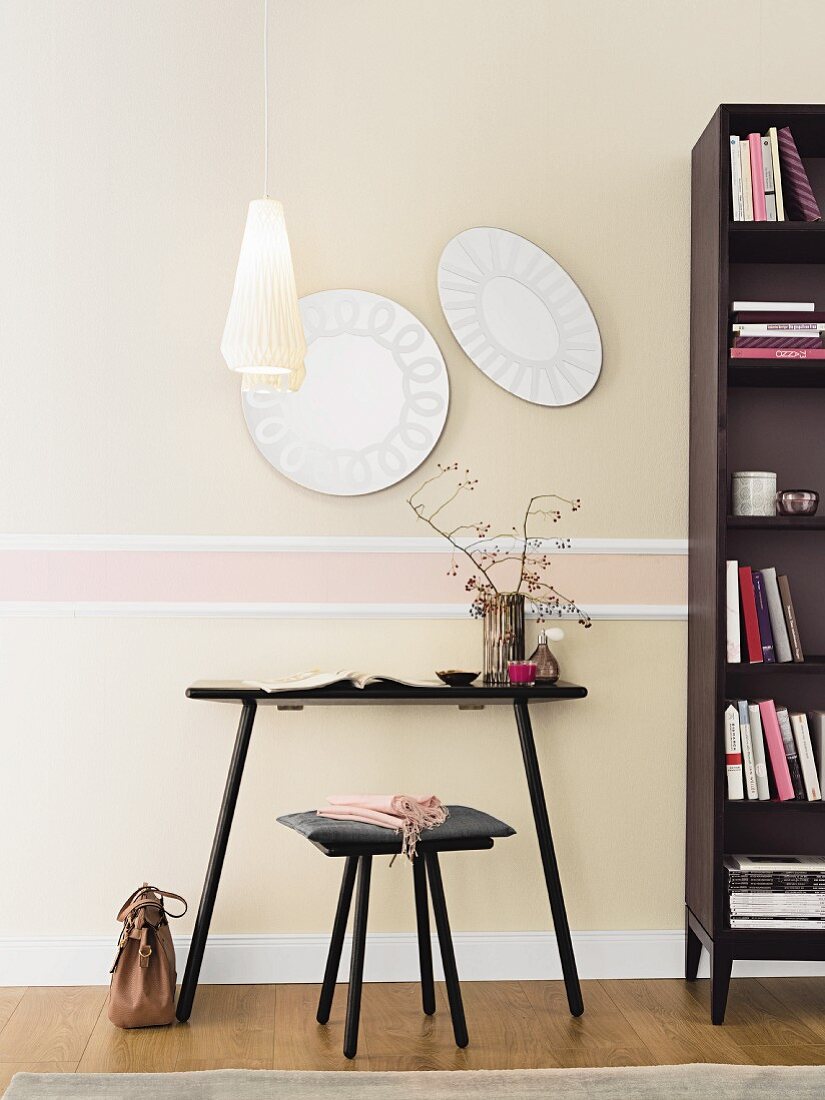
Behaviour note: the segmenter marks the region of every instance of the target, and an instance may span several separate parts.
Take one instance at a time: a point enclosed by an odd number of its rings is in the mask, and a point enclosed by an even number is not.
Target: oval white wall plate
[[[438,287],[442,308],[452,332],[469,358],[498,386],[527,401],[547,406],[569,405],[583,399],[597,383],[603,359],[599,328],[587,301],[569,274],[541,248],[515,233],[496,228],[476,227],[458,234],[445,246],[438,265]]]

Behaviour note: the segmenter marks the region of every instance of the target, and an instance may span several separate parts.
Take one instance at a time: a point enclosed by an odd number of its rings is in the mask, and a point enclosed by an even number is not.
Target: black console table
[[[546,686],[410,687],[383,681],[360,690],[347,682],[309,691],[293,690],[271,694],[242,682],[201,682],[191,685],[186,694],[191,699],[240,704],[242,710],[177,1007],[177,1019],[186,1021],[191,1013],[243,771],[258,705],[266,705],[288,710],[321,705],[451,705],[470,710],[490,705],[513,704],[524,766],[570,1011],[575,1016],[580,1016],[584,1009],[529,711],[529,704],[585,698],[586,688],[563,682]]]

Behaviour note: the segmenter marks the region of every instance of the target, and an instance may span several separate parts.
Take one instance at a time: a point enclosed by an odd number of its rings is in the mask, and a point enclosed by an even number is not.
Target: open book
[[[315,669],[309,671],[270,681],[243,681],[246,685],[254,687],[269,693],[303,690],[309,691],[339,683],[347,682],[361,690],[371,684],[383,682],[413,687],[445,687],[439,680],[422,680],[392,676],[376,673],[366,673],[349,670],[325,671]]]

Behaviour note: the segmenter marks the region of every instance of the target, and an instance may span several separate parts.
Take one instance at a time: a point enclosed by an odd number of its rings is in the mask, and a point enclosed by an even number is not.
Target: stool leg
[[[423,856],[418,855],[413,861],[413,871],[418,947],[420,968],[423,1012],[428,1015],[435,1014],[436,1008],[433,976],[432,949],[430,934],[426,874]]]
[[[437,852],[427,851],[425,855],[428,878],[446,983],[456,1045],[461,1048],[468,1046],[468,1034],[453,947],[443,886]]]
[[[316,1018],[319,1024],[326,1024],[329,1019],[333,1000],[355,880],[358,860],[356,856],[348,856],[345,862],[345,867],[340,889],[336,912]]]
[[[372,855],[364,855],[359,858],[358,885],[355,908],[352,951],[343,1050],[345,1056],[350,1059],[355,1057],[357,1047],[368,913]]]

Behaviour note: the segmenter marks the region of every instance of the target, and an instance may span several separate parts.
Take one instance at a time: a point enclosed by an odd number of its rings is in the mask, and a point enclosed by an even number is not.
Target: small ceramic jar
[[[776,514],[776,492],[777,476],[775,472],[755,471],[737,471],[732,474],[732,514],[738,516],[772,516]]]

